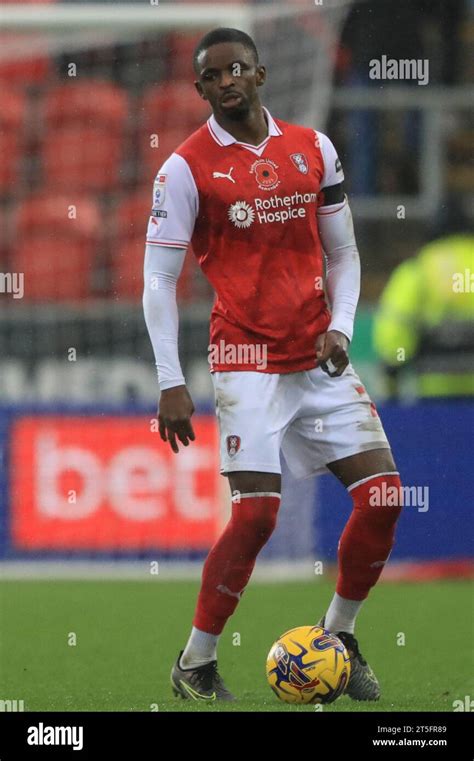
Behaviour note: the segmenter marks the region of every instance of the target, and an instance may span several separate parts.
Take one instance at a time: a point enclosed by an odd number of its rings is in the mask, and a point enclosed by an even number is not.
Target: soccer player
[[[175,453],[195,440],[191,419],[194,409],[178,358],[178,320],[176,284],[189,243],[216,294],[210,325],[210,361],[220,433],[221,471],[228,479],[232,496],[232,516],[205,561],[191,633],[171,672],[172,691],[186,699],[205,700],[233,700],[217,669],[217,643],[227,621],[236,608],[249,581],[258,554],[274,530],[280,502],[281,482],[280,449],[295,477],[302,478],[329,471],[349,490],[354,508],[341,537],[338,554],[338,575],[335,595],[320,623],[339,636],[350,652],[351,674],[346,691],[355,700],[378,700],[380,693],[378,681],[361,653],[354,634],[355,618],[390,554],[401,505],[382,499],[385,493],[400,495],[400,481],[388,442],[374,406],[349,361],[348,350],[359,292],[360,266],[349,205],[343,189],[343,171],[334,146],[323,133],[274,118],[260,102],[258,91],[267,76],[252,39],[240,30],[220,28],[206,34],[195,51],[196,90],[213,110],[207,122],[180,145],[161,167],[154,183],[153,206],[148,225],[144,272],[144,312],[155,355],[161,392],[158,415],[160,435]]]

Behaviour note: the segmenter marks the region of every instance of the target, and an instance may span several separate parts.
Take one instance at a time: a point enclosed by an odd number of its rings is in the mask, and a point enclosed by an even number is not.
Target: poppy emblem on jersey
[[[237,228],[248,228],[253,222],[255,218],[255,213],[252,207],[244,201],[237,201],[229,207],[228,214],[229,219]]]
[[[161,174],[156,177],[154,183],[153,190],[153,194],[152,209],[155,210],[164,203],[165,198],[165,194],[166,174]]]
[[[231,457],[236,455],[240,448],[241,438],[235,435],[229,435],[226,440],[227,444],[227,452]]]
[[[290,155],[290,157],[297,168],[300,172],[304,174],[308,174],[309,168],[308,162],[306,156],[301,153],[295,153]]]
[[[250,173],[254,173],[256,181],[260,189],[265,190],[274,190],[280,183],[276,170],[279,166],[277,164],[269,159],[259,159],[253,163],[250,169]]]

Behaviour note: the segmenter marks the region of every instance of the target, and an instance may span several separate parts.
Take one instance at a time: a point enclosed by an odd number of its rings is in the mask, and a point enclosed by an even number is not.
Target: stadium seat
[[[10,265],[14,271],[24,273],[25,289],[24,300],[39,302],[82,300],[90,296],[94,261],[101,225],[100,209],[94,200],[73,196],[43,195],[27,199],[19,205],[16,215],[16,239],[11,254]]]
[[[8,268],[8,257],[9,235],[9,219],[6,210],[0,205],[0,229],[1,233],[0,238],[0,272],[6,272]]]
[[[151,147],[149,137],[145,133],[142,137],[140,145],[140,154],[141,162],[139,170],[139,179],[143,182],[147,181],[151,190],[153,181],[158,171],[163,163],[179,145],[189,137],[191,131],[180,128],[171,128],[159,130],[159,147]]]
[[[111,249],[110,289],[112,297],[119,301],[132,301],[137,302],[141,299],[143,292],[143,264],[145,245],[144,235],[123,240]]]
[[[136,236],[142,235],[143,240],[145,239],[146,229],[151,208],[152,198],[152,185],[147,185],[142,188],[130,194],[118,204],[113,215],[112,236],[117,242],[132,238]]]
[[[36,33],[29,33],[27,40],[23,34],[15,34],[9,31],[0,35],[0,44],[3,54],[0,66],[0,82],[2,87],[6,85],[10,86],[15,85],[22,86],[41,83],[49,76],[50,72],[51,59],[45,55],[31,56],[31,47],[44,40],[44,35]],[[55,0],[22,0],[21,5],[46,4],[55,2]],[[25,45],[25,41],[28,46],[27,55],[22,58],[17,55]],[[1,0],[1,5],[15,4],[20,5],[19,0]],[[8,57],[8,49],[15,49],[15,55],[10,61]]]
[[[199,98],[190,82],[179,81],[174,83],[167,82],[157,86],[150,87],[145,93],[140,104],[139,149],[141,164],[139,175],[143,181],[153,179],[161,164],[179,144],[204,123],[209,115],[209,106]],[[159,142],[158,147],[150,147],[150,136],[157,134]]]
[[[129,106],[127,94],[122,88],[106,80],[88,79],[77,82],[72,81],[52,88],[46,96],[43,104],[44,112],[44,122],[48,128],[72,124],[98,127],[106,126],[115,134],[123,134]]]
[[[27,105],[26,96],[21,92],[0,87],[0,193],[10,192],[18,179],[20,166],[20,162]]]
[[[16,57],[10,60],[6,56],[0,63],[0,84],[2,87],[15,85],[21,87],[41,84],[45,82],[50,75],[51,71],[51,59],[47,56],[43,55],[33,56],[29,55],[21,59]],[[26,42],[23,36],[10,33],[0,35],[0,47],[4,48],[7,44],[11,49],[14,45],[18,48]],[[36,34],[34,36],[36,40],[40,40],[40,35]]]
[[[166,35],[165,46],[168,56],[168,75],[170,79],[189,79],[194,76],[193,65],[193,57],[194,51],[197,45],[206,32],[206,29],[198,33],[183,33],[173,32]]]
[[[44,130],[41,141],[41,160],[43,171],[43,183],[50,188],[64,190],[72,187],[79,191],[99,191],[116,190],[121,181],[120,171],[124,152],[125,127],[128,116],[128,95],[118,86],[106,81],[91,79],[78,82],[73,82],[55,87],[46,96],[42,105]]]
[[[49,189],[66,190],[73,188],[78,191],[99,191],[116,190],[121,183],[120,171],[123,155],[123,141],[120,135],[112,133],[105,127],[73,125],[50,129],[42,144],[42,154],[43,182]]]

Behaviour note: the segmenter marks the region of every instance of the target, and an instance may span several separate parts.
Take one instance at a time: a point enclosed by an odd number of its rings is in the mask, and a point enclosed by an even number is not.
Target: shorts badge
[[[230,457],[236,455],[240,448],[241,438],[235,435],[227,436],[226,443],[227,441],[227,451]]]

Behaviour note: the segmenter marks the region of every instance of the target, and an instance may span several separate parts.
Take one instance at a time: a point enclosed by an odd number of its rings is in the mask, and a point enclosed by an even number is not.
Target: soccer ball
[[[283,633],[272,646],[267,658],[266,669],[268,683],[278,698],[287,703],[299,703],[303,704],[320,703],[328,704],[336,700],[344,691],[350,676],[350,662],[347,650],[341,640],[334,634],[318,626],[300,626]]]

